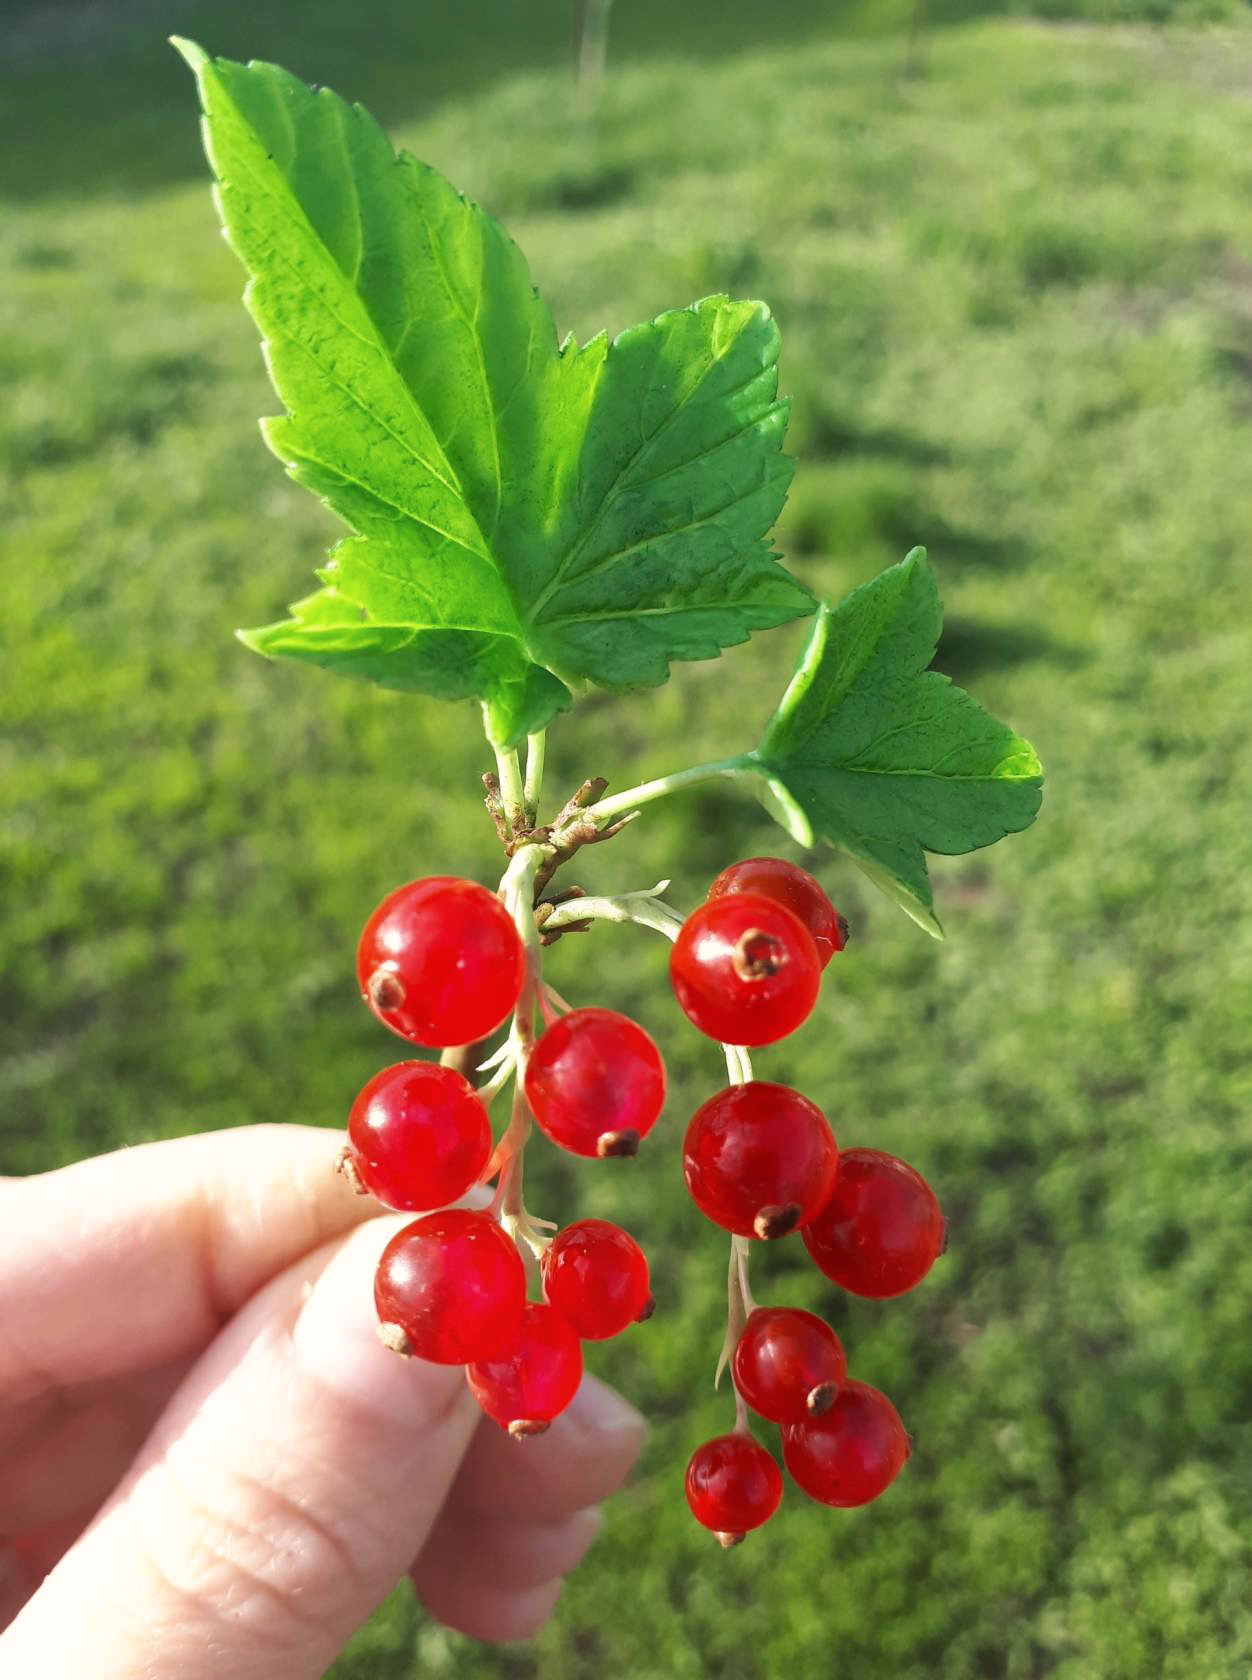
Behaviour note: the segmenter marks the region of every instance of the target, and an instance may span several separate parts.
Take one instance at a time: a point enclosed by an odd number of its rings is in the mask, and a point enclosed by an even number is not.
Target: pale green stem
[[[739,1287],[746,1313],[750,1315],[755,1310],[757,1305],[749,1285],[749,1271],[750,1243],[748,1238],[736,1234],[732,1239],[732,1247],[736,1257],[739,1276]]]
[[[495,751],[506,829],[510,836],[514,835],[523,824],[526,806],[522,773],[516,749],[501,750],[497,748]]]
[[[734,1380],[732,1359],[734,1352],[754,1303],[747,1285],[747,1239],[732,1235],[730,1248],[727,1281],[728,1312],[726,1332],[715,1375],[715,1387],[719,1384],[723,1371],[730,1366],[736,1410],[735,1433],[750,1433],[747,1408]]]
[[[754,1076],[751,1062],[746,1049],[741,1046],[722,1044],[726,1058],[730,1083],[737,1085],[751,1082]]]
[[[740,778],[753,773],[753,761],[747,754],[707,763],[652,780],[588,806],[583,814],[600,825],[666,795],[721,778]]]
[[[546,732],[541,731],[528,735],[524,788],[523,795],[526,814],[532,825],[537,819],[539,803],[541,794],[545,759]]]
[[[571,899],[555,907],[544,923],[544,932],[553,931],[590,920],[604,920],[620,923],[633,923],[654,929],[673,941],[684,923],[681,914],[657,896],[668,888],[669,882],[664,880],[651,889],[613,896],[588,896]]]
[[[515,924],[526,953],[525,976],[508,1037],[516,1082],[512,1115],[507,1130],[496,1147],[487,1174],[498,1168],[501,1177],[497,1193],[497,1210],[506,1220],[519,1221],[526,1216],[522,1197],[523,1153],[532,1125],[523,1090],[526,1066],[534,1039],[534,1019],[538,989],[541,984],[541,949],[533,911],[534,879],[541,864],[552,855],[553,847],[543,844],[522,845],[511,860],[500,883],[500,895]]]

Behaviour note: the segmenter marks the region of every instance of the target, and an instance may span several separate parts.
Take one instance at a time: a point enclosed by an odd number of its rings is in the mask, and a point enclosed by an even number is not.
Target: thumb
[[[237,1680],[315,1680],[409,1568],[429,1534],[479,1420],[460,1369],[401,1360],[378,1345],[374,1327],[371,1278],[382,1247],[400,1222],[384,1218],[305,1259],[272,1282],[229,1323],[183,1383],[120,1486],[90,1528],[51,1573],[0,1641],[6,1672],[72,1674],[80,1680],[194,1680],[228,1673]]]

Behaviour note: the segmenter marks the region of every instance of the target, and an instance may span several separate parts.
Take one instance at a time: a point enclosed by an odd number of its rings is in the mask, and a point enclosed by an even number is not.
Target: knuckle
[[[184,1622],[189,1610],[199,1623],[228,1624],[241,1631],[263,1626],[267,1636],[299,1642],[311,1635],[340,1638],[364,1583],[352,1536],[278,1487],[239,1468],[217,1464],[177,1464],[168,1455],[146,1474],[131,1497],[143,1553],[174,1602],[174,1613]]]

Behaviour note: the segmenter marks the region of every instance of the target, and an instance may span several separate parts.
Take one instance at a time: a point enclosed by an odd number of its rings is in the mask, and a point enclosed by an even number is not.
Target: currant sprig
[[[406,1042],[441,1055],[382,1068],[353,1102],[340,1168],[358,1190],[415,1217],[385,1247],[374,1289],[382,1338],[396,1353],[461,1366],[483,1410],[518,1439],[546,1429],[577,1392],[585,1344],[622,1333],[652,1313],[647,1260],[633,1236],[601,1220],[553,1224],[526,1207],[523,1167],[534,1124],[558,1148],[607,1163],[655,1153],[667,1089],[662,1053],[643,1028],[595,997],[568,1004],[543,979],[543,949],[600,923],[642,925],[670,941],[669,980],[682,1015],[724,1052],[728,1083],[699,1104],[677,1152],[695,1206],[729,1234],[726,1328],[715,1380],[730,1367],[735,1423],[691,1456],[685,1490],[695,1518],[730,1545],[774,1516],[783,1488],[775,1458],[751,1435],[750,1414],[782,1428],[782,1455],[796,1483],[819,1502],[848,1507],[880,1496],[908,1459],[909,1440],[889,1399],[848,1375],[841,1340],[816,1314],[753,1301],[748,1270],[754,1242],[788,1242],[845,1292],[884,1299],[918,1286],[947,1243],[936,1196],[915,1169],[874,1147],[839,1148],[816,1094],[756,1076],[749,1053],[781,1042],[810,1016],[849,928],[812,874],[770,856],[731,862],[688,915],[667,902],[668,885],[595,897],[556,879],[583,847],[615,840],[654,801],[717,781],[750,791],[800,846],[834,845],[927,931],[940,938],[925,855],[965,853],[1030,826],[1040,805],[1042,770],[1030,745],[930,667],[942,624],[937,584],[921,548],[835,603],[817,601],[776,555],[769,536],[791,480],[778,378],[779,329],[765,303],[716,295],[583,345],[559,335],[521,254],[498,224],[432,169],[392,147],[366,112],[271,65],[220,60],[177,41],[198,82],[223,229],[250,276],[245,298],[265,341],[268,368],[285,413],[262,424],[269,447],[348,529],[287,619],[239,635],[257,653],[449,702],[477,701],[496,767],[486,774],[487,808],[508,860],[498,887],[437,875],[395,887],[368,920],[357,949],[357,985],[374,1016]],[[615,693],[665,682],[673,662],[711,658],[755,634],[808,615],[814,625],[796,670],[754,746],[610,793],[604,777],[590,776],[547,822],[541,820],[546,729],[588,685]],[[492,1106],[511,1083],[509,1119],[492,1127]]]

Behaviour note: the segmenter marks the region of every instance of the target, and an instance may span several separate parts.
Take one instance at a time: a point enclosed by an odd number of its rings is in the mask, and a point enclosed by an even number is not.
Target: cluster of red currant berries
[[[484,1097],[456,1067],[407,1060],[374,1076],[353,1104],[342,1165],[353,1182],[389,1207],[422,1214],[388,1243],[377,1270],[375,1297],[383,1339],[401,1353],[466,1368],[469,1387],[484,1411],[516,1437],[539,1432],[570,1402],[582,1376],[581,1343],[612,1337],[653,1312],[647,1260],[632,1236],[602,1219],[580,1220],[548,1239],[531,1219],[511,1226],[501,1207],[508,1155],[494,1140]],[[909,1165],[875,1149],[840,1150],[820,1108],[791,1087],[754,1080],[740,1051],[776,1042],[804,1023],[817,1000],[823,968],[845,944],[847,927],[815,879],[793,864],[767,857],[736,864],[717,877],[705,903],[675,929],[670,972],[677,1001],[698,1030],[726,1045],[729,1065],[745,1076],[702,1104],[687,1128],[682,1160],[689,1193],[706,1217],[731,1233],[744,1259],[748,1239],[777,1239],[797,1231],[821,1272],[852,1294],[879,1299],[900,1294],[921,1282],[945,1243],[945,1223],[931,1189]],[[783,1481],[774,1459],[747,1431],[747,1408],[781,1426],[783,1461],[802,1490],[828,1506],[860,1506],[885,1491],[910,1453],[895,1407],[873,1387],[847,1378],[844,1352],[833,1330],[809,1311],[752,1305],[742,1265],[731,1367],[738,1407],[737,1428],[697,1448],[688,1466],[685,1491],[695,1518],[728,1545],[771,1518],[780,1501]],[[472,882],[440,876],[405,885],[383,901],[365,926],[358,952],[358,976],[365,1001],[385,1024],[417,1045],[446,1049],[482,1043],[513,1013],[531,1015],[527,948],[502,900]],[[535,1042],[527,1021],[517,1070],[528,1111],[553,1142],[583,1157],[632,1156],[659,1117],[665,1098],[665,1065],[642,1027],[607,1008],[576,1008],[557,1016],[543,1003],[546,1028]],[[489,1208],[474,1210],[449,1206],[498,1174],[500,1185]]]

